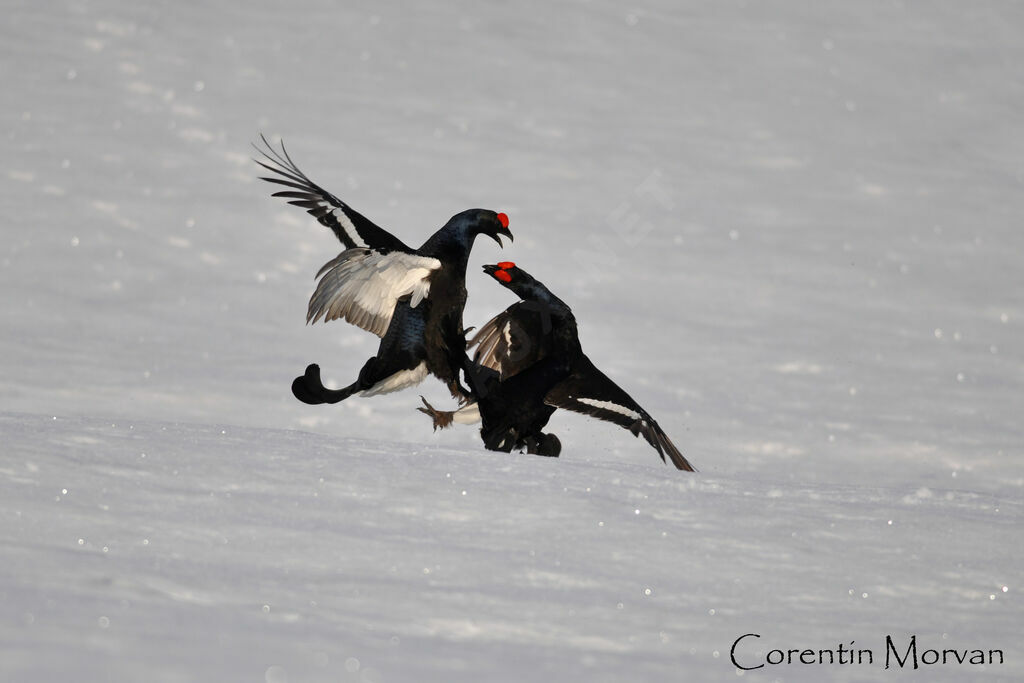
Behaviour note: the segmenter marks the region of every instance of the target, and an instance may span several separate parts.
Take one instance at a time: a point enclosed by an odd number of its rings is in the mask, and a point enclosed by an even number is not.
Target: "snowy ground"
[[[533,3],[523,6],[291,3],[5,2],[0,57],[4,85],[0,375],[0,681],[225,681],[736,680],[728,649],[745,632],[764,636],[751,655],[776,647],[869,647],[884,656],[884,638],[917,635],[923,647],[1003,648],[1003,666],[930,666],[928,681],[1024,679],[1021,525],[1024,520],[1024,400],[1023,131],[1024,8],[1008,2]],[[473,254],[466,325],[478,325],[512,300],[475,267],[510,257],[574,305],[586,351],[659,420],[700,473],[684,477],[622,430],[567,414],[551,420],[565,447],[559,460],[484,453],[473,429],[431,434],[414,391],[313,409],[292,399],[287,385],[310,361],[321,363],[327,382],[348,383],[376,347],[375,337],[344,324],[302,325],[315,271],[339,250],[332,236],[300,211],[268,197],[247,147],[260,131],[283,138],[307,174],[413,244],[461,209],[478,205],[508,212],[517,242],[506,251],[482,240]],[[875,666],[772,666],[743,676],[757,681],[910,679],[912,675]],[[443,406],[447,391],[430,379],[421,390]]]

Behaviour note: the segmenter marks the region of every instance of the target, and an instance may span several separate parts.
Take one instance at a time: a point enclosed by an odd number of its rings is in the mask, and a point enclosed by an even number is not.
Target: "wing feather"
[[[387,330],[399,299],[409,296],[411,308],[419,305],[429,294],[431,273],[442,266],[438,259],[406,253],[364,248],[347,249],[321,268],[317,275],[319,282],[309,302],[306,322],[314,323],[322,319],[326,322],[341,319],[382,337]]]
[[[254,159],[255,163],[275,174],[260,179],[292,189],[276,192],[272,196],[288,199],[288,203],[304,209],[325,226],[330,228],[347,249],[365,247],[410,252],[414,251],[396,237],[353,209],[344,202],[309,179],[293,162],[282,141],[277,151],[261,133],[262,146],[253,145],[265,160]]]
[[[503,311],[483,325],[470,340],[467,345],[467,350],[472,348],[477,347],[474,357],[475,362],[496,371],[501,372],[501,357],[496,351],[501,335],[500,331],[507,321],[509,311]]]
[[[545,397],[545,404],[583,414],[619,425],[627,429],[635,436],[643,436],[665,462],[666,455],[679,470],[696,471],[652,417],[623,390],[596,367],[584,355],[583,360],[573,371],[569,377],[553,387]]]
[[[474,357],[474,362],[499,372],[502,381],[521,372],[549,354],[550,340],[543,330],[543,320],[537,308],[527,302],[519,301],[484,324],[469,342],[467,348],[477,347]]]

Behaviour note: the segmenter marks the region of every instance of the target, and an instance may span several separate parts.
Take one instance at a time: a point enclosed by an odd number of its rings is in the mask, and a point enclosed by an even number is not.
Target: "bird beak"
[[[509,229],[509,218],[506,213],[501,212],[496,214],[497,221],[503,231],[492,235],[493,239],[503,248],[503,245],[498,236],[507,236],[511,241],[515,241]]]
[[[492,275],[499,269],[497,265],[484,265],[482,268],[484,272],[488,275]]]

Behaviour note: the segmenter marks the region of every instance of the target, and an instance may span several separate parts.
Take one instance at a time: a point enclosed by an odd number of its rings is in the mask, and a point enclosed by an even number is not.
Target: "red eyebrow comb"
[[[496,265],[499,269],[506,270],[517,267],[515,263],[510,261],[503,261],[505,262],[500,262]]]
[[[512,277],[507,271],[503,270],[499,270],[494,273],[494,277],[499,280],[507,283],[511,281]]]
[[[509,224],[509,220],[508,216],[504,213],[498,213],[497,216],[498,221],[500,222],[503,228],[507,229]]]

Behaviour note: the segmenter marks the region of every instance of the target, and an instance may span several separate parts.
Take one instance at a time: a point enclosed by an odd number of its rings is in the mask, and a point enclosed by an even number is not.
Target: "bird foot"
[[[472,399],[472,391],[463,386],[457,379],[449,383],[448,386],[450,392],[453,398],[457,399],[460,408],[469,403]]]
[[[418,407],[417,410],[431,417],[433,420],[434,432],[438,429],[443,429],[451,425],[454,419],[454,411],[438,411],[422,396],[420,397],[425,407]]]

